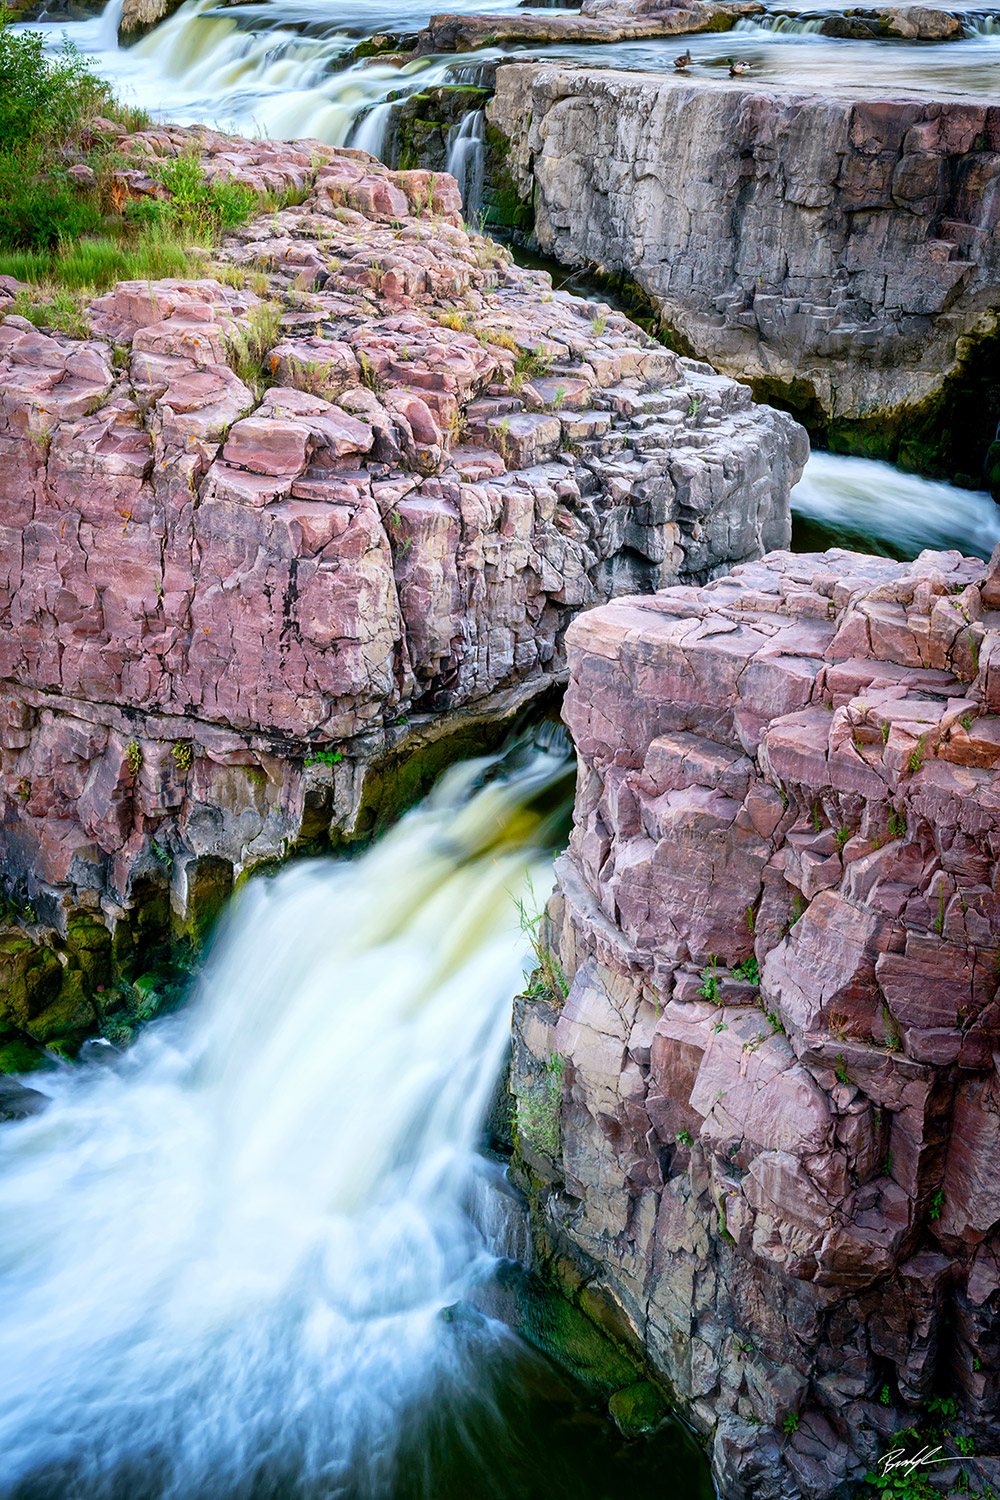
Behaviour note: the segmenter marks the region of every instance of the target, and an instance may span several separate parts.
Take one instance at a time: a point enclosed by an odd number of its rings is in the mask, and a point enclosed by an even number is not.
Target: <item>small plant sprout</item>
[[[709,967],[702,971],[702,984],[698,991],[699,996],[711,1002],[717,1002],[719,997],[719,985],[717,975],[717,959],[711,955],[709,962]]]
[[[791,1436],[798,1430],[799,1424],[799,1417],[798,1413],[792,1413],[785,1417],[782,1424],[782,1429],[786,1436]]]
[[[911,774],[916,773],[920,768],[925,758],[926,752],[926,734],[922,734],[917,741],[916,745],[909,757],[908,762],[908,768]]]
[[[678,1132],[676,1138],[678,1144],[687,1147],[693,1146],[693,1138],[690,1132],[686,1128]]]
[[[941,1216],[944,1200],[944,1192],[940,1190],[934,1194],[931,1200],[928,1212],[928,1218],[933,1221],[939,1219]]]
[[[320,765],[335,766],[344,760],[344,752],[337,750],[320,750],[304,759],[304,766]]]
[[[738,977],[756,986],[760,985],[760,972],[758,962],[755,956],[752,955],[735,966],[732,972]]]
[[[178,769],[183,772],[189,770],[193,762],[193,748],[189,742],[179,742],[172,745],[171,755]]]
[[[525,993],[532,998],[538,998],[560,1006],[568,996],[569,988],[565,974],[557,957],[546,940],[545,907],[538,907],[531,879],[526,882],[528,902],[521,898],[515,898],[521,932],[528,940],[535,965],[530,984]],[[529,907],[537,907],[533,915]]]
[[[142,748],[138,741],[133,740],[127,746],[125,752],[125,758],[128,769],[133,778],[138,776],[143,764],[143,753]]]
[[[842,851],[853,835],[851,831],[848,827],[841,827],[836,830],[835,839],[837,845],[838,851]]]

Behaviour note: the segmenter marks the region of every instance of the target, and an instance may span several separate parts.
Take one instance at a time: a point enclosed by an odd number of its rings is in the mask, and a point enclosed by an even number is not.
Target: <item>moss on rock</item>
[[[636,1438],[652,1432],[666,1416],[669,1408],[661,1392],[648,1380],[641,1380],[619,1390],[612,1395],[608,1404],[609,1412],[616,1425],[626,1438]]]

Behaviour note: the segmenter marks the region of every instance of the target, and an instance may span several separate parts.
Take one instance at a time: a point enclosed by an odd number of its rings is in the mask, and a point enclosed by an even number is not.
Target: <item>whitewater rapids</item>
[[[31,1077],[51,1099],[43,1113],[0,1129],[0,1494],[20,1500],[258,1500],[261,1496],[366,1497],[440,1492],[421,1479],[428,1413],[461,1412],[470,1391],[489,1407],[491,1371],[514,1340],[491,1319],[446,1313],[490,1270],[495,1256],[465,1210],[481,1164],[476,1147],[509,1036],[511,999],[522,984],[526,950],[514,898],[549,888],[555,811],[568,766],[562,741],[454,768],[427,801],[359,859],[310,861],[251,882],[233,906],[190,1007],[149,1028],[127,1055]]]

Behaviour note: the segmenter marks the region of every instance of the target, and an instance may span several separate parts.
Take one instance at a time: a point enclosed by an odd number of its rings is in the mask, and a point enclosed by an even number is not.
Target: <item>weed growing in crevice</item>
[[[265,302],[253,307],[242,325],[234,323],[227,339],[227,351],[231,367],[240,380],[251,389],[258,402],[266,387],[272,383],[272,374],[267,358],[278,337],[281,317],[281,306]]]
[[[516,1104],[517,1133],[524,1143],[552,1157],[558,1155],[561,1139],[561,1113],[565,1059],[559,1054],[554,1054],[545,1061],[543,1075],[534,1081],[531,1094],[519,1094]]]
[[[565,974],[557,957],[547,941],[544,908],[540,908],[532,915],[524,898],[514,898],[521,932],[527,938],[535,961],[533,974],[525,993],[532,998],[539,998],[561,1006],[570,991]],[[530,879],[526,883],[528,901],[533,906],[537,905],[534,890]]]

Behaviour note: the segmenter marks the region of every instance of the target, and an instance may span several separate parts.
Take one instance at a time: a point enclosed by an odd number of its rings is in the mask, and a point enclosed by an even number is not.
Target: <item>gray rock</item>
[[[1000,162],[985,102],[821,95],[766,86],[524,63],[499,67],[488,119],[511,143],[503,165],[523,198],[534,202],[536,236],[543,250],[564,262],[629,274],[645,290],[679,339],[721,371],[755,383],[757,395],[778,396],[817,425],[869,430],[888,446],[959,373],[969,339],[986,329],[985,313],[1000,305]],[[920,29],[921,13],[900,10],[877,24]]]

